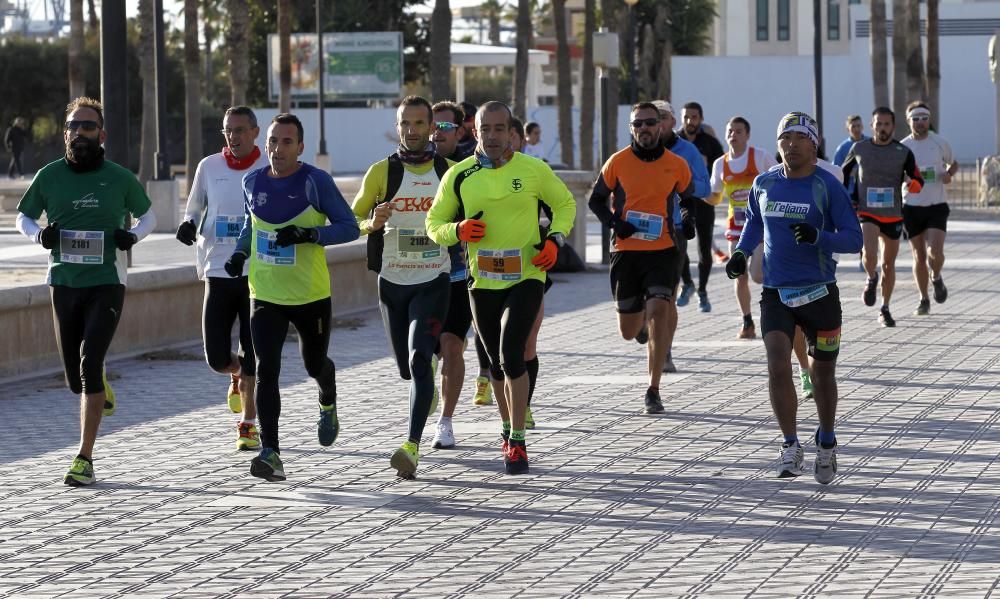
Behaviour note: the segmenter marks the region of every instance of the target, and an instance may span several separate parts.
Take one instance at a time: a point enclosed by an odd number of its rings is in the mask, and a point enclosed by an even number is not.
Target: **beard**
[[[66,145],[66,159],[71,163],[81,170],[92,170],[102,163],[104,155],[104,149],[102,148],[98,139],[78,135]]]

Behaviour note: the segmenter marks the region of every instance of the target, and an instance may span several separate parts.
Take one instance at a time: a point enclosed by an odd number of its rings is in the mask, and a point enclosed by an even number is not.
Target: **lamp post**
[[[594,63],[599,72],[600,90],[599,98],[600,104],[600,160],[602,165],[607,161],[614,150],[615,140],[609,139],[609,124],[613,114],[617,117],[617,99],[609,98],[608,73],[609,69],[617,68],[620,63],[618,35],[602,27],[594,36],[593,55]],[[601,226],[601,264],[610,264],[610,232],[607,227]]]
[[[814,48],[814,117],[822,135],[823,131],[822,72],[822,45],[821,8],[821,4],[820,0],[813,0]],[[817,151],[822,156],[824,153],[825,142],[822,137]]]
[[[317,102],[319,126],[319,143],[315,163],[320,169],[329,172],[331,166],[327,149],[325,136],[324,91],[325,66],[323,39],[323,29],[321,17],[321,6],[322,0],[315,0],[315,10],[316,28],[318,41],[317,46],[318,90],[318,98]]]
[[[639,0],[624,0],[629,9],[629,29],[627,46],[629,75],[630,79],[630,103],[634,105],[638,101],[636,53],[637,49],[637,39],[635,7]]]

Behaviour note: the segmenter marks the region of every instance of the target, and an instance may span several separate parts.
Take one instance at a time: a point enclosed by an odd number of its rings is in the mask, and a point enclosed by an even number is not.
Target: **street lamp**
[[[628,5],[629,15],[629,24],[628,45],[627,50],[630,81],[630,103],[634,105],[638,101],[637,90],[637,68],[636,61],[637,39],[635,7],[639,0],[624,0],[625,4]]]

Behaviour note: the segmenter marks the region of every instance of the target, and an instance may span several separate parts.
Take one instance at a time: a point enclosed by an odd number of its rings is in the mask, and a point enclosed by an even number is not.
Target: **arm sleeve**
[[[131,173],[126,171],[128,179],[125,202],[128,212],[135,217],[139,215],[145,215],[151,211],[152,204],[143,186],[135,176]]]
[[[547,164],[543,163],[539,167],[542,182],[541,197],[545,198],[545,203],[551,208],[552,214],[550,229],[550,233],[561,233],[567,237],[574,226],[577,208],[575,198],[564,183],[552,170]]]
[[[37,221],[21,212],[18,212],[15,223],[16,229],[33,242],[41,244],[39,234],[42,230]]]
[[[236,246],[234,249],[234,253],[238,252],[248,256],[250,255],[252,228],[251,205],[250,201],[252,196],[255,178],[255,170],[243,176],[244,206],[244,222],[240,233],[237,239]]]
[[[609,226],[613,218],[613,214],[607,204],[612,192],[612,188],[607,184],[607,177],[611,176],[611,164],[610,159],[604,166],[595,183],[590,197],[588,203],[589,208],[605,226]]]
[[[915,179],[919,181],[922,186],[924,184],[924,180],[917,167],[915,157],[911,150],[907,149],[907,156],[904,165],[904,173],[912,179]]]
[[[346,201],[329,174],[317,170],[311,173],[307,179],[307,197],[312,205],[319,211],[326,215],[331,224],[317,227],[319,235],[317,243],[323,246],[345,243],[355,240],[359,237],[359,226]]]
[[[388,160],[382,160],[372,165],[365,174],[360,188],[354,200],[351,210],[359,226],[361,236],[371,233],[371,221],[369,214],[376,204],[384,198],[385,189],[388,173]]]
[[[201,225],[200,220],[207,204],[207,190],[204,183],[205,175],[204,171],[205,165],[207,159],[203,159],[198,165],[188,197],[184,215],[184,221],[193,221],[197,229]]]
[[[153,210],[148,210],[147,212],[137,218],[135,225],[128,231],[137,236],[137,240],[142,240],[154,230],[157,220]]]
[[[427,234],[434,242],[440,245],[449,246],[455,245],[459,241],[457,233],[457,224],[453,222],[458,212],[459,204],[454,188],[455,179],[457,175],[457,169],[453,168],[446,172],[439,185],[431,207],[427,214],[425,221],[425,226]]]
[[[852,207],[850,199],[845,188],[841,185],[834,185],[828,182],[826,186],[829,200],[828,213],[833,225],[833,232],[826,229],[819,231],[816,243],[817,246],[827,251],[845,254],[861,252],[863,240],[859,221]]]
[[[746,256],[751,256],[753,252],[763,239],[763,218],[759,211],[759,202],[758,198],[760,191],[756,181],[752,187],[747,201],[746,214],[746,220],[739,240],[736,249],[743,251]]]

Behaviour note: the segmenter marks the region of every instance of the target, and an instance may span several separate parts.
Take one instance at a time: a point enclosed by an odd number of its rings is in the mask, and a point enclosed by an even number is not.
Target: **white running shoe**
[[[814,477],[817,482],[825,485],[831,483],[835,476],[837,471],[837,460],[836,458],[837,448],[835,443],[833,447],[825,448],[817,440],[816,449],[816,455],[814,463]]]
[[[803,474],[804,457],[804,453],[800,444],[797,442],[793,444],[783,443],[779,454],[779,462],[777,468],[777,478],[783,478],[795,477]]]
[[[437,427],[437,431],[434,438],[432,447],[436,449],[452,449],[455,445],[455,440],[452,426],[450,422],[438,422]]]

